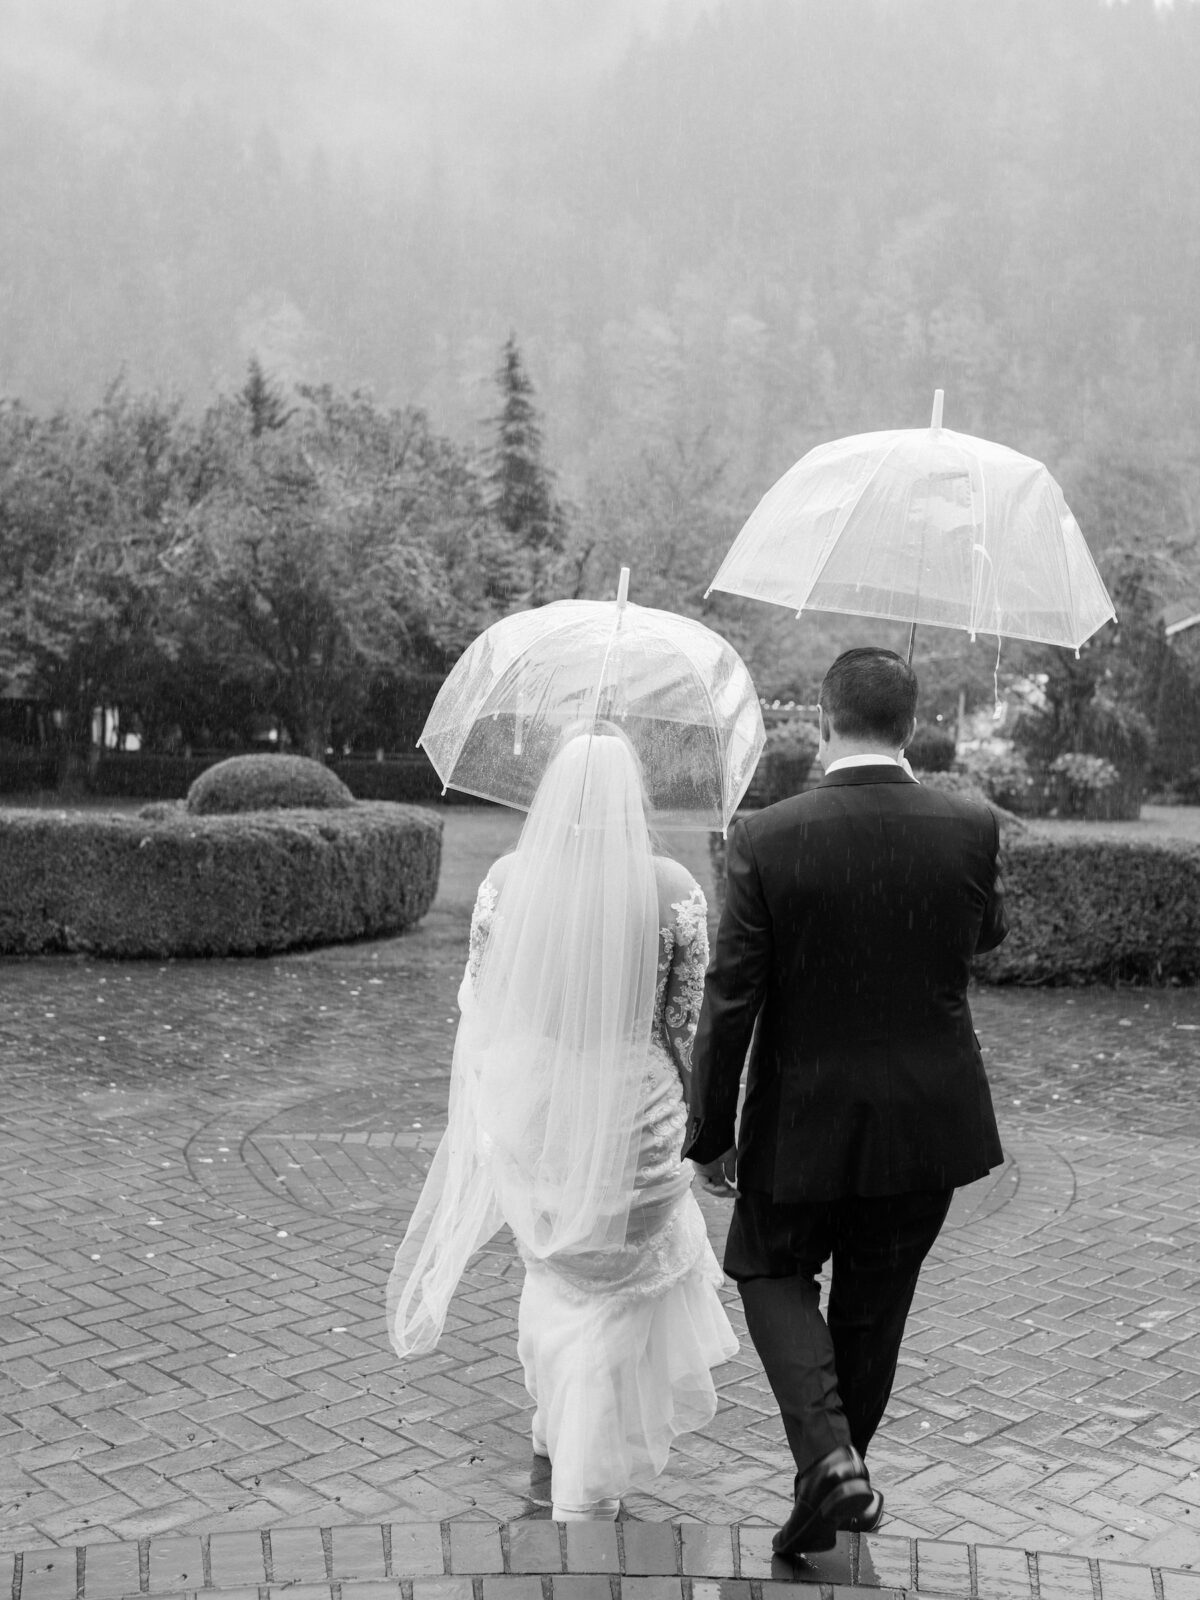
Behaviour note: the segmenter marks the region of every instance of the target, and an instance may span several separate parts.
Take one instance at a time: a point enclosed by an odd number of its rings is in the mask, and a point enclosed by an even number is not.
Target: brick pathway
[[[388,1350],[381,1323],[382,1281],[441,1123],[468,906],[484,863],[511,838],[511,818],[450,811],[442,894],[425,924],[404,939],[247,963],[105,964],[73,959],[0,964],[0,1261],[0,1439],[0,1551],[23,1552],[18,1600],[65,1600],[93,1594],[228,1586],[419,1578],[428,1595],[458,1596],[463,1572],[522,1600],[512,1543],[547,1538],[530,1502],[529,1405],[516,1367],[513,1324],[520,1269],[502,1238],[473,1265],[438,1351],[401,1369]],[[1138,1589],[1144,1600],[1200,1600],[1181,1570],[1200,1565],[1200,1097],[1195,1089],[1200,990],[981,993],[976,1002],[1009,1160],[986,1181],[960,1193],[919,1292],[892,1405],[871,1457],[891,1513],[881,1535],[865,1543],[884,1586],[1037,1600]],[[653,1491],[628,1497],[633,1522],[701,1524],[724,1550],[712,1572],[678,1562],[670,1571],[743,1584],[771,1578],[763,1538],[786,1511],[790,1468],[779,1423],[754,1353],[747,1345],[719,1375],[723,1406],[706,1433],[684,1439]],[[264,1528],[282,1549],[351,1547],[347,1524],[370,1524],[390,1569],[261,1567]],[[509,1564],[464,1566],[451,1558],[461,1523],[502,1525],[495,1547]],[[405,1572],[385,1539],[428,1539],[438,1524],[443,1566]],[[867,1581],[858,1552],[821,1582]],[[565,1600],[580,1567],[541,1564]],[[702,1198],[715,1241],[726,1226],[723,1201]],[[630,1596],[650,1577],[636,1563],[624,1565]]]
[[[12,1600],[117,1600],[140,1595],[183,1600],[269,1600],[273,1593],[296,1600],[784,1600],[797,1583],[816,1585],[822,1600],[869,1591],[880,1600],[929,1595],[965,1600],[1198,1600],[1200,1576],[1186,1571],[989,1546],[879,1535],[842,1537],[836,1550],[791,1565],[771,1556],[771,1529],[761,1524],[642,1523],[634,1520],[560,1526],[536,1519],[504,1523],[462,1520],[265,1529],[222,1534],[165,1536],[129,1544],[94,1544],[73,1550],[49,1549],[12,1557]]]

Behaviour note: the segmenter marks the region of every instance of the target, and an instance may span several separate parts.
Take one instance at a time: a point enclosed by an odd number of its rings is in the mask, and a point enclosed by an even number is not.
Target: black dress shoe
[[[846,1532],[869,1533],[876,1531],[883,1519],[884,1509],[884,1497],[880,1491],[872,1489],[870,1502],[864,1511],[854,1516],[842,1525]]]
[[[786,1557],[805,1552],[815,1552],[834,1548],[837,1530],[848,1528],[853,1520],[869,1514],[876,1496],[870,1486],[865,1465],[853,1446],[835,1448],[796,1477],[793,1512],[773,1539],[772,1546],[776,1554]]]

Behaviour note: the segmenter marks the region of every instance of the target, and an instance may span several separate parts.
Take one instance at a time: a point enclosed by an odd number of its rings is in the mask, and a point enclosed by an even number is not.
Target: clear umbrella
[[[528,809],[544,771],[567,730],[609,720],[627,735],[641,762],[654,819],[658,825],[725,829],[753,774],[765,738],[761,710],[751,678],[739,655],[722,637],[696,620],[627,602],[629,569],[625,568],[616,602],[563,600],[509,616],[481,633],[457,662],[439,692],[418,741],[445,785],[519,809]]]
[[[809,452],[769,489],[742,528],[709,588],[793,607],[928,624],[1076,648],[1115,614],[1111,599],[1057,483],[1044,464],[998,444],[942,428],[942,390],[936,391],[931,427],[856,435],[824,444]]]

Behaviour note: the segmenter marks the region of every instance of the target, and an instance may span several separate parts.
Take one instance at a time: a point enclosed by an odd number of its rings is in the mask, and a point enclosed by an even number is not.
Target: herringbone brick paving
[[[471,1268],[438,1351],[401,1369],[386,1345],[381,1322],[382,1281],[442,1122],[467,914],[475,883],[511,821],[493,813],[449,812],[442,894],[425,924],[404,939],[248,963],[110,964],[71,959],[4,963],[0,1325],[5,1358],[0,1414],[0,1549],[12,1551],[230,1531],[493,1518],[505,1523],[529,1514],[528,1404],[515,1359],[514,1320],[521,1271],[501,1238]],[[889,1416],[872,1450],[872,1472],[888,1494],[887,1536],[958,1548],[1008,1546],[1178,1568],[1200,1563],[1200,1105],[1194,1086],[1200,993],[1168,990],[1058,993],[983,990],[974,1002],[1002,1121],[1007,1166],[961,1194],[921,1284]],[[747,1342],[720,1375],[722,1408],[706,1432],[682,1440],[655,1492],[630,1495],[628,1511],[647,1520],[772,1524],[787,1512],[790,1467],[772,1398]],[[722,1200],[701,1199],[718,1243],[728,1217]]]

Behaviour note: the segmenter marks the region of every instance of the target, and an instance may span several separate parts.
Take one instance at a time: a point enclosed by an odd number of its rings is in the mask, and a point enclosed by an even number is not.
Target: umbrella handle
[[[630,574],[630,567],[622,567],[620,571],[617,598],[617,605],[619,610],[623,610],[627,603]]]
[[[916,628],[916,624],[914,621],[910,626],[907,654],[907,664],[911,666],[914,650]]]
[[[942,429],[942,423],[944,391],[936,388],[934,397],[930,429],[936,431]]]

